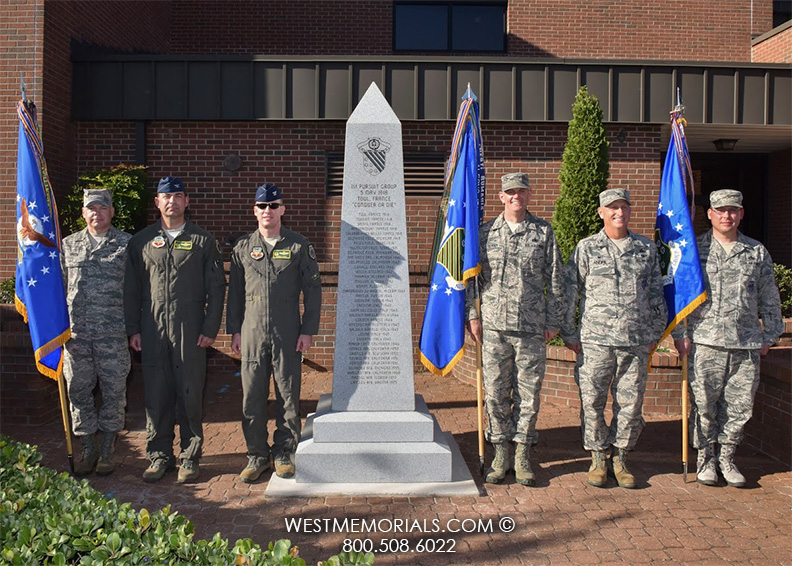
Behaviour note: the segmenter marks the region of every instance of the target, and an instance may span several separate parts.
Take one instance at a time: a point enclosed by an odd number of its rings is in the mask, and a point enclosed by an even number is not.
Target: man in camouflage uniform
[[[563,267],[551,224],[527,212],[526,208],[530,194],[529,179],[526,173],[510,173],[502,177],[502,188],[498,195],[504,206],[503,213],[480,227],[481,289],[481,321],[473,305],[473,293],[469,291],[467,305],[470,330],[475,340],[482,343],[483,377],[489,426],[486,432],[487,440],[495,446],[495,456],[485,478],[487,483],[500,483],[511,466],[509,442],[516,443],[514,469],[517,483],[530,486],[535,485],[535,476],[530,466],[529,447],[537,441],[536,423],[540,402],[540,390],[544,377],[546,356],[544,343],[557,334],[561,323],[563,304]]]
[[[675,345],[681,357],[689,352],[690,389],[693,405],[690,417],[693,444],[698,450],[697,481],[706,485],[717,485],[716,457],[723,477],[730,486],[745,487],[745,479],[734,464],[735,449],[743,437],[743,428],[751,417],[754,399],[760,376],[760,359],[779,338],[782,332],[781,305],[770,255],[761,243],[742,234],[738,228],[743,217],[742,194],[735,190],[719,190],[710,194],[710,207],[707,212],[713,228],[697,238],[698,247],[708,299],[687,317],[687,329],[680,325],[673,330]],[[716,450],[716,442],[720,446],[719,455]]]
[[[285,209],[280,188],[272,184],[265,184],[256,191],[254,211],[259,229],[237,241],[232,254],[227,315],[227,332],[232,335],[231,350],[242,356],[243,417],[242,426],[247,446],[248,463],[239,478],[248,484],[256,481],[269,467],[270,450],[267,427],[267,403],[270,373],[274,379],[277,408],[272,450],[278,477],[290,478],[295,474],[294,456],[300,437],[301,427],[299,409],[302,355],[312,346],[312,336],[318,332],[321,306],[321,281],[314,248],[304,237],[283,227],[281,221]],[[301,293],[304,307],[302,321],[300,317],[300,297]]]
[[[162,219],[133,236],[129,244],[125,286],[125,315],[130,348],[141,353],[147,423],[146,452],[151,464],[142,476],[145,481],[155,482],[176,465],[173,453],[174,426],[178,422],[180,431],[181,461],[178,477],[179,483],[196,480],[203,439],[202,420],[202,401],[206,367],[206,350],[214,341],[220,326],[225,292],[225,280],[219,246],[213,236],[186,219],[185,212],[190,201],[179,178],[167,177],[160,180],[155,201]]]
[[[88,227],[63,239],[61,262],[71,323],[71,338],[65,345],[64,374],[68,387],[74,433],[81,439],[84,447],[82,458],[73,468],[76,476],[89,475],[95,468],[98,475],[110,475],[114,470],[113,451],[117,433],[123,428],[126,402],[126,379],[130,369],[130,356],[126,340],[123,307],[123,285],[128,243],[132,236],[117,229],[111,223],[114,213],[111,194],[107,189],[87,189],[84,194],[84,205],[81,211]],[[97,414],[93,392],[98,380],[103,405]],[[104,432],[100,455],[94,436],[98,429]]]
[[[620,487],[635,488],[635,479],[626,466],[626,453],[633,449],[643,428],[642,407],[648,372],[648,358],[666,325],[666,309],[655,243],[628,230],[631,207],[629,191],[622,189],[610,189],[600,193],[598,213],[605,223],[602,231],[579,242],[569,259],[566,272],[567,307],[561,334],[567,346],[577,353],[575,378],[580,390],[583,440],[584,448],[592,452],[592,462],[587,478],[589,484],[603,488],[607,482],[607,459]],[[613,395],[613,416],[610,425],[606,424],[604,414],[609,388]],[[579,308],[580,315],[579,327],[574,323]],[[616,449],[610,461],[612,446]]]

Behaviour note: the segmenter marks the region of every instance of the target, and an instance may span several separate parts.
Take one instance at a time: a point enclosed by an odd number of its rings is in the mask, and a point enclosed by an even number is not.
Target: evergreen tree
[[[578,91],[573,106],[573,116],[568,128],[568,139],[564,149],[559,177],[561,184],[560,196],[557,201],[552,223],[563,259],[565,263],[579,241],[601,230],[602,222],[597,213],[599,193],[607,188],[609,176],[608,144],[602,122],[603,114],[598,100],[583,86]]]

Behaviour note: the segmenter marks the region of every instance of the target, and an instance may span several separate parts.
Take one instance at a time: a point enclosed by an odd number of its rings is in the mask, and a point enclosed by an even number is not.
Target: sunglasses
[[[269,208],[273,210],[274,210],[278,209],[281,205],[283,203],[271,202],[273,203],[263,202],[259,202],[255,204],[255,206],[262,210]]]

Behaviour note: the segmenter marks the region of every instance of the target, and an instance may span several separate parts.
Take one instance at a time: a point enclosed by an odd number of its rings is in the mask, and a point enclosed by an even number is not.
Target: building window
[[[503,1],[427,1],[395,0],[394,5],[394,50],[398,52],[505,52],[506,22],[507,2]]]
[[[404,154],[404,170],[405,196],[442,196],[444,191],[444,181],[446,156],[440,153],[408,153]],[[326,177],[326,196],[341,196],[343,187],[344,157],[343,152],[329,152],[327,156]]]
[[[773,27],[777,27],[792,19],[792,0],[773,0]]]

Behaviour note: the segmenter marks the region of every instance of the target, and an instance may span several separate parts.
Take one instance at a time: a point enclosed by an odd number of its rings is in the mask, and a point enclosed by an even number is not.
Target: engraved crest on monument
[[[391,145],[382,141],[381,139],[374,137],[362,143],[358,144],[358,148],[363,155],[363,162],[365,170],[372,175],[375,176],[384,171],[386,164],[386,154],[390,149]]]

